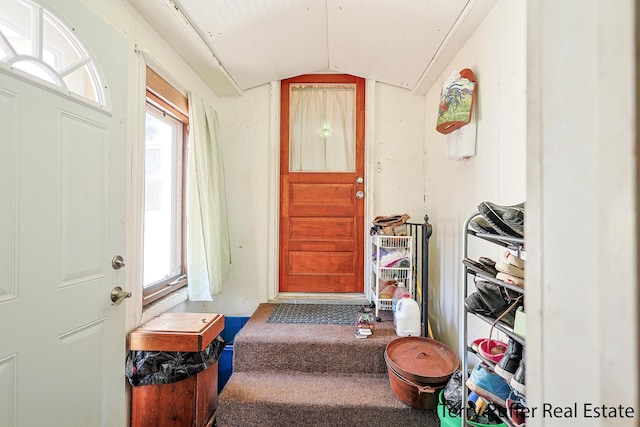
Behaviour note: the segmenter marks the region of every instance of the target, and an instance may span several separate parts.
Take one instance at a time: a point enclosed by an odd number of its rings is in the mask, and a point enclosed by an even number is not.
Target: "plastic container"
[[[408,289],[405,287],[403,282],[398,282],[392,296],[392,313],[395,313],[396,311],[397,302],[401,299],[405,297],[403,296],[408,293]]]
[[[420,309],[418,303],[409,296],[409,294],[405,294],[405,297],[398,301],[394,315],[394,323],[397,335],[402,337],[411,336],[421,336],[421,322]]]
[[[221,334],[221,336],[225,342],[225,345],[218,361],[218,393],[220,393],[226,384],[233,372],[233,365],[234,341],[237,334],[249,320],[250,316],[225,316],[225,327]]]
[[[233,372],[233,359],[234,345],[226,345],[223,349],[219,359],[218,360],[218,393],[220,393],[228,381]]]
[[[221,334],[222,337],[226,345],[232,345],[235,339],[235,335],[239,332],[249,319],[249,316],[225,316],[225,322],[224,329]]]

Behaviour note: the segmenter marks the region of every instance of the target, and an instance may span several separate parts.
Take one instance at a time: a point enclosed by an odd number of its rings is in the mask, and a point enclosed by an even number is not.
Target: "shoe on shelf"
[[[472,229],[478,233],[498,234],[493,228],[487,221],[481,216],[471,220],[470,224],[469,224]]]
[[[485,257],[480,257],[479,259],[480,263],[492,268],[495,269],[496,261],[492,260],[491,258]]]
[[[497,271],[505,273],[512,276],[524,279],[524,270],[511,264],[507,262],[495,262],[495,268]]]
[[[509,251],[507,249],[504,254],[504,259],[510,264],[523,270],[525,269],[525,260],[515,255]]]
[[[523,203],[521,208],[519,205],[513,206],[507,209],[503,217],[504,222],[509,225],[509,227],[524,237],[524,223],[525,209]]]
[[[507,407],[507,413],[508,417],[512,424],[516,427],[524,427],[526,420],[526,415],[529,411],[527,406],[525,396],[517,391],[513,389],[506,401]]]
[[[523,288],[525,287],[525,280],[522,278],[502,272],[498,272],[495,277],[497,279],[509,284]]]
[[[469,269],[478,273],[485,274],[492,277],[496,276],[498,272],[495,268],[481,262],[476,261],[465,257],[462,262]]]
[[[476,282],[476,291],[469,295],[465,300],[465,304],[468,310],[474,313],[487,316],[495,320],[508,310],[509,311],[500,321],[513,328],[515,320],[515,313],[517,306],[509,310],[509,307],[513,304],[512,300],[508,298],[503,294],[503,290],[500,286],[484,281],[480,280]]]
[[[496,374],[480,363],[475,366],[465,384],[466,384],[468,388],[483,398],[491,401],[504,408],[506,408],[506,400],[509,396],[511,392],[511,388],[507,382],[501,377]]]
[[[507,348],[503,357],[494,368],[495,372],[503,378],[508,383],[510,383],[519,367],[523,351],[523,346],[512,338],[508,339]]]
[[[525,359],[524,348],[522,354],[522,356],[518,368],[513,376],[510,380],[510,385],[521,394],[526,394],[525,377]]]
[[[486,201],[478,204],[478,210],[485,219],[498,234],[510,237],[516,237],[521,238],[524,234],[516,230],[509,225],[510,222],[505,221],[504,216],[509,209],[513,209],[516,211],[520,209],[524,210],[524,203],[511,206],[503,206],[490,202]]]

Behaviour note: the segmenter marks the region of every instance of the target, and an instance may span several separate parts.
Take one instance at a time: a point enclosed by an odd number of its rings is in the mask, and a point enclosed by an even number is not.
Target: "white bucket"
[[[398,301],[394,315],[394,320],[396,332],[397,335],[402,337],[407,336],[421,336],[421,323],[420,309],[418,303],[411,298],[404,298]]]

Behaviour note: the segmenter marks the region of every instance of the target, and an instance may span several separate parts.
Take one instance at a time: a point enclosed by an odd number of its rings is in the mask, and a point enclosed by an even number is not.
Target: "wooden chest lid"
[[[143,350],[177,352],[194,352],[203,350],[224,330],[224,315],[208,313],[179,313],[164,313],[152,319],[129,333],[129,341],[128,346],[129,350]]]

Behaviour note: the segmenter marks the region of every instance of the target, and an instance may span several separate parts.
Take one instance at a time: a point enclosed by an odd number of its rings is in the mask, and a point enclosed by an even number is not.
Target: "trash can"
[[[224,345],[223,340],[218,338],[224,327],[224,316],[219,314],[201,313],[163,313],[129,333],[128,353],[125,373],[132,387],[131,427],[173,425],[205,426],[212,422],[217,407],[218,383],[218,360]]]

